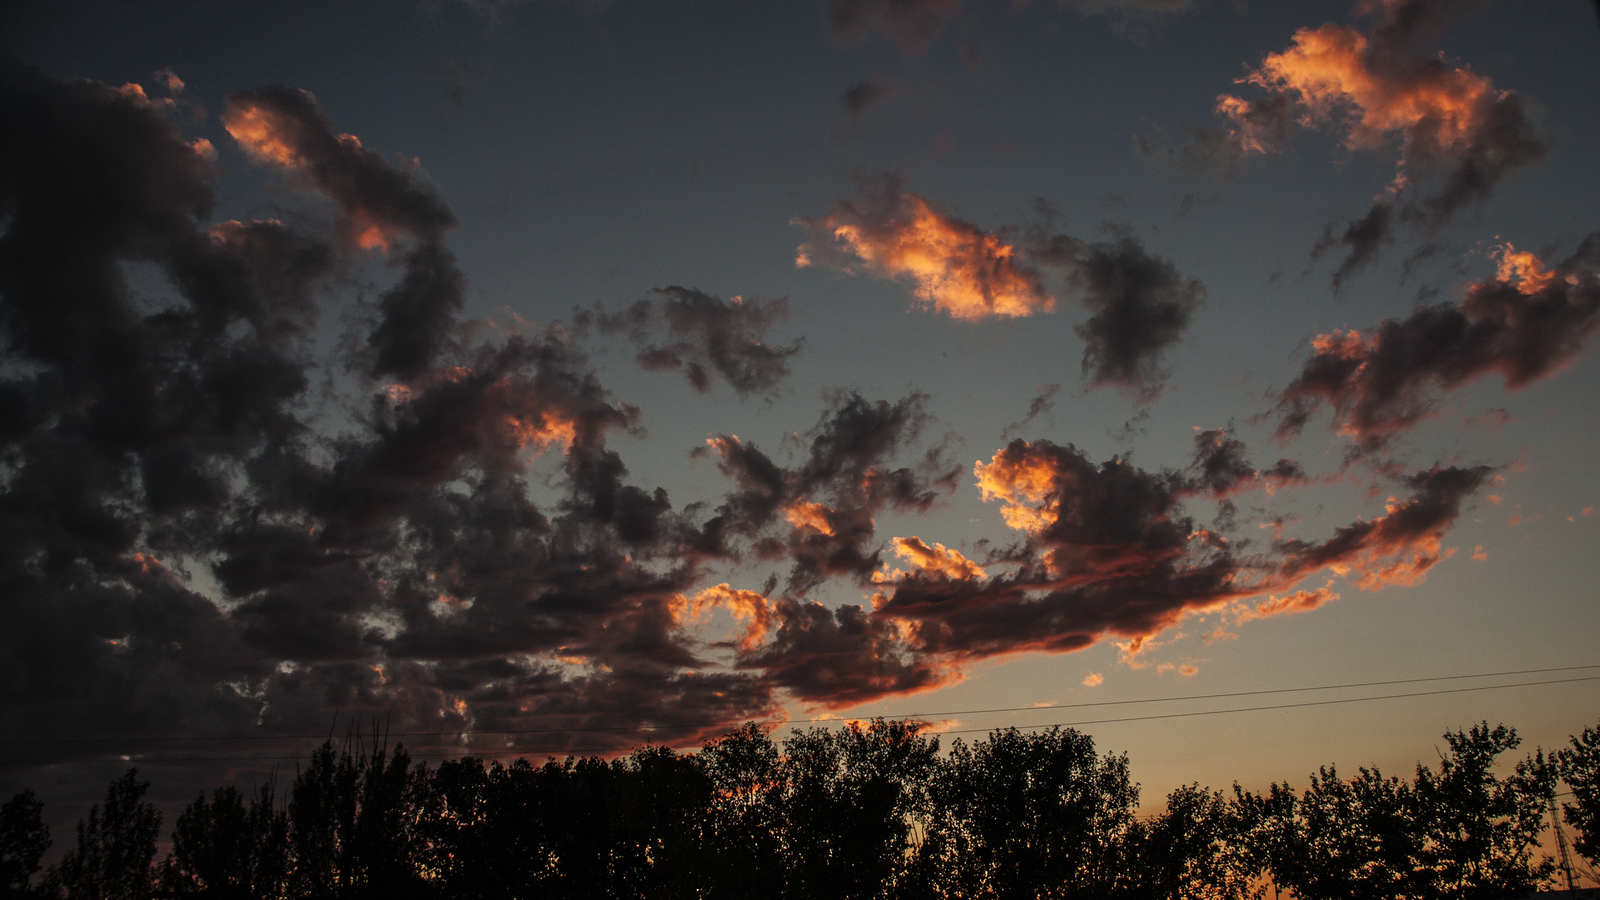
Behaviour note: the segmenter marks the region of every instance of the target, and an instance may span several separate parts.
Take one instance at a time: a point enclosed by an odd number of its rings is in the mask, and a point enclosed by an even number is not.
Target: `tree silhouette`
[[[616,793],[613,810],[611,864],[612,896],[650,898],[696,898],[702,896],[704,884],[713,876],[704,864],[701,839],[705,814],[710,804],[711,784],[695,758],[682,756],[663,746],[645,746],[613,764]]]
[[[795,733],[784,742],[782,813],[785,869],[783,896],[811,898],[867,898],[895,885],[906,862],[912,820],[924,818],[929,798],[928,782],[937,758],[938,742],[918,734],[919,726],[904,722],[889,722],[879,718],[865,728],[854,722],[835,732],[819,727]]]
[[[1420,822],[1427,839],[1418,864],[1418,874],[1427,879],[1437,896],[1490,900],[1529,893],[1549,880],[1555,863],[1547,857],[1535,864],[1533,855],[1543,828],[1547,802],[1554,794],[1556,771],[1541,751],[1516,763],[1512,774],[1500,780],[1491,771],[1497,756],[1520,745],[1515,730],[1500,724],[1492,729],[1484,722],[1464,732],[1445,732],[1450,754],[1440,761],[1437,773],[1419,765],[1413,791],[1420,805]]]
[[[276,807],[272,784],[264,784],[247,807],[242,794],[232,786],[215,789],[209,803],[203,793],[178,816],[172,836],[172,851],[162,869],[163,894],[192,894],[222,900],[266,900],[283,895],[288,869],[288,829],[286,812]]]
[[[1224,799],[1223,795],[1193,784],[1179,787],[1168,795],[1166,812],[1147,823],[1136,823],[1131,831],[1124,860],[1127,879],[1120,887],[1128,894],[1138,897],[1159,897],[1177,900],[1241,900],[1263,896],[1266,886],[1258,881],[1264,865],[1250,847],[1251,827],[1236,805]]]
[[[1554,753],[1561,779],[1572,789],[1575,804],[1562,803],[1563,820],[1581,831],[1572,846],[1593,865],[1600,864],[1600,726],[1584,729],[1580,736],[1570,736],[1570,746]]]
[[[425,768],[412,769],[405,748],[397,746],[392,753],[375,741],[370,753],[348,745],[337,755],[328,741],[313,754],[306,769],[298,775],[290,791],[286,825],[294,862],[287,875],[289,896],[312,898],[392,898],[428,897],[433,893],[420,864],[428,856],[420,819],[427,806],[429,774]]]
[[[1125,756],[1097,756],[1090,736],[1059,727],[1027,734],[1013,728],[992,732],[988,739],[970,747],[958,739],[937,770],[931,791],[935,810],[916,862],[915,890],[925,896],[948,897],[988,896],[997,898],[1110,897],[1115,892],[1138,797]]]
[[[452,896],[468,900],[542,895],[557,872],[551,824],[546,820],[541,788],[552,778],[546,767],[536,768],[523,758],[507,766],[496,761],[486,766],[481,759],[468,758],[442,763],[434,774],[432,795],[420,835],[430,844],[428,865],[439,874]]]
[[[0,899],[18,900],[30,895],[30,879],[40,868],[40,860],[51,844],[49,831],[42,818],[43,803],[36,798],[31,790],[24,790],[0,807]]]
[[[1555,770],[1540,752],[1517,763],[1512,774],[1501,780],[1492,771],[1497,756],[1520,745],[1513,729],[1481,723],[1467,731],[1444,734],[1449,750],[1436,771],[1419,764],[1411,784],[1363,767],[1356,778],[1344,782],[1332,767],[1323,768],[1299,798],[1288,787],[1274,784],[1267,795],[1240,794],[1239,806],[1276,881],[1306,900],[1341,898],[1450,898],[1491,900],[1524,895],[1547,882],[1555,864],[1546,857],[1534,859],[1545,804],[1553,791]]]
[[[709,899],[781,896],[783,884],[782,841],[784,778],[777,745],[761,727],[751,723],[706,743],[697,757],[711,790],[702,833],[705,864],[713,875],[706,884]]]
[[[77,824],[77,846],[50,869],[43,889],[50,894],[64,894],[66,900],[143,900],[150,895],[155,885],[152,863],[162,816],[143,798],[150,783],[137,780],[137,769],[129,769],[127,773],[109,784],[104,806],[93,805],[87,819]]]
[[[1377,769],[1360,768],[1357,777],[1344,782],[1333,766],[1322,767],[1299,798],[1286,786],[1273,784],[1265,796],[1241,792],[1237,799],[1242,818],[1254,828],[1254,843],[1265,856],[1277,884],[1288,887],[1307,900],[1359,897],[1378,899],[1413,897],[1416,886],[1410,875],[1423,843],[1410,786],[1394,777],[1385,778]]]
[[[1448,749],[1435,767],[1419,765],[1409,781],[1364,768],[1349,780],[1327,765],[1299,792],[1278,783],[1260,795],[1235,787],[1233,799],[1193,783],[1170,792],[1163,812],[1140,822],[1127,756],[1098,755],[1090,736],[1059,727],[1035,733],[998,729],[973,745],[957,739],[945,757],[921,723],[881,720],[796,731],[780,743],[753,722],[708,742],[695,754],[647,744],[620,758],[498,762],[467,758],[415,767],[403,747],[324,742],[280,800],[270,782],[251,797],[231,786],[200,794],[177,818],[158,896],[256,900],[577,900],[581,898],[920,898],[963,897],[1108,900],[1260,900],[1268,877],[1303,900],[1491,900],[1524,895],[1549,880],[1554,863],[1535,853],[1558,772],[1575,790],[1566,820],[1584,830],[1577,847],[1593,860],[1600,728],[1587,729],[1551,759],[1536,751],[1497,776],[1496,761],[1520,744],[1514,729],[1485,723],[1443,735]],[[143,900],[153,894],[159,814],[143,799],[148,786],[130,769],[77,827],[77,845],[31,887],[49,841],[39,800],[25,791],[0,808],[0,900]]]

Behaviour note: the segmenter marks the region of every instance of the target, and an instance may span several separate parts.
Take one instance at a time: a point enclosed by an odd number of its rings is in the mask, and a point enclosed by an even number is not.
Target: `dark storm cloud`
[[[1193,314],[1203,301],[1205,289],[1197,279],[1184,277],[1170,260],[1149,254],[1132,237],[1123,237],[1113,244],[1094,244],[1080,259],[1075,277],[1083,292],[1083,304],[1093,312],[1090,318],[1073,329],[1086,342],[1082,369],[1090,386],[1108,385],[1128,388],[1142,401],[1153,400],[1159,393],[1166,374],[1160,369],[1163,353],[1180,339]]]
[[[207,223],[216,175],[210,146],[185,140],[162,107],[135,88],[60,81],[8,62],[0,74],[0,213],[0,322],[7,348],[0,511],[5,723],[57,736],[182,730],[203,734],[319,728],[333,709],[382,711],[403,728],[468,727],[473,719],[527,725],[530,706],[640,728],[665,715],[717,730],[724,721],[767,713],[774,690],[748,673],[705,673],[682,621],[702,535],[661,492],[633,485],[606,435],[635,426],[637,411],[610,398],[579,351],[556,331],[468,348],[450,340],[462,282],[443,239],[455,219],[416,167],[390,162],[334,129],[306,94],[277,88],[234,96],[227,121],[250,150],[332,201],[336,241],[277,221]],[[361,249],[401,248],[403,265],[365,352],[312,359],[309,339],[339,273]],[[714,367],[747,386],[769,384],[774,364],[738,342],[775,306],[721,317],[682,294],[668,319]],[[345,422],[326,436],[303,419],[314,379],[355,378]],[[542,508],[530,499],[528,468],[546,454],[557,457],[558,499]],[[159,271],[161,284],[131,290],[125,272],[131,262]],[[362,381],[362,371],[404,376],[394,383]]]
[[[1359,452],[1377,451],[1395,436],[1438,412],[1443,395],[1496,372],[1501,375],[1508,390],[1520,389],[1553,374],[1583,353],[1588,338],[1600,327],[1600,232],[1587,237],[1574,254],[1548,269],[1534,255],[1503,247],[1497,275],[1471,285],[1459,305],[1441,304],[1419,308],[1403,320],[1385,320],[1370,330],[1329,333],[1313,339],[1313,353],[1297,378],[1278,395],[1279,435],[1295,436],[1324,405],[1332,408],[1335,429],[1354,438]]]
[[[296,342],[316,321],[314,288],[330,271],[331,251],[316,238],[290,234],[277,222],[201,224],[213,203],[214,153],[204,141],[187,142],[157,104],[134,85],[116,89],[89,81],[61,82],[7,60],[0,62],[0,214],[8,225],[0,241],[0,320],[10,365],[3,391],[21,415],[7,423],[0,483],[0,608],[8,625],[0,639],[6,721],[57,733],[75,733],[88,722],[105,731],[135,732],[178,711],[197,723],[255,714],[253,699],[214,686],[261,674],[268,662],[252,651],[212,600],[189,589],[184,572],[157,558],[192,551],[197,535],[214,533],[224,515],[233,462],[301,432],[294,406],[307,384]],[[185,294],[182,302],[154,309],[131,291],[125,273],[130,264],[152,265]]]
[[[420,375],[451,342],[453,320],[464,304],[465,279],[448,247],[448,233],[456,226],[456,219],[418,165],[390,161],[352,135],[336,134],[328,117],[308,91],[276,86],[229,95],[223,121],[230,134],[258,161],[282,168],[326,196],[339,209],[341,234],[351,248],[386,251],[401,241],[411,245],[403,257],[404,275],[380,300],[381,320],[370,336],[372,374],[407,379]]]
[[[803,338],[786,345],[767,343],[766,336],[778,320],[788,318],[787,299],[765,300],[735,296],[727,300],[693,289],[671,286],[654,291],[655,300],[642,300],[619,312],[576,311],[575,320],[580,328],[595,323],[603,333],[625,332],[638,347],[638,363],[648,370],[681,372],[697,392],[709,392],[713,374],[719,376],[741,396],[773,396],[790,374],[789,359],[801,352]]]
[[[1471,20],[1492,4],[1495,0],[1359,0],[1354,7],[1356,16],[1377,20],[1370,37],[1385,49],[1398,52],[1426,43],[1437,41],[1448,27]]]
[[[1038,236],[1028,254],[1037,265],[1061,272],[1091,316],[1073,329],[1085,343],[1082,365],[1083,376],[1089,388],[1112,386],[1128,390],[1140,404],[1151,402],[1160,396],[1167,373],[1161,368],[1165,352],[1180,340],[1195,311],[1204,303],[1205,287],[1196,279],[1184,276],[1171,260],[1150,254],[1134,236],[1123,232],[1112,242],[1087,243],[1061,235]]]
[[[888,697],[935,688],[949,682],[955,674],[929,657],[916,655],[906,646],[893,625],[852,604],[834,610],[812,602],[784,599],[774,604],[779,625],[771,641],[755,652],[740,655],[740,667],[759,670],[765,679],[781,686],[806,703],[832,708],[844,708]]]

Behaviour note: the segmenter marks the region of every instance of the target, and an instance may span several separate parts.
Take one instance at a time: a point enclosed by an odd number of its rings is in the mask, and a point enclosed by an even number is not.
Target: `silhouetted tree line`
[[[1564,813],[1584,857],[1596,861],[1600,728],[1588,729],[1557,753],[1535,752],[1498,777],[1495,761],[1520,743],[1513,729],[1483,725],[1444,735],[1449,749],[1435,768],[1419,765],[1410,781],[1362,768],[1349,780],[1324,767],[1302,792],[1275,783],[1262,795],[1234,787],[1231,797],[1193,784],[1170,793],[1164,813],[1142,819],[1126,755],[1097,755],[1091,737],[1062,727],[1030,733],[1007,728],[969,745],[958,738],[947,755],[913,723],[879,720],[838,730],[797,731],[780,743],[751,723],[685,755],[654,745],[610,761],[592,757],[504,764],[467,757],[430,767],[413,764],[403,748],[323,745],[282,793],[270,782],[248,795],[230,786],[201,795],[178,816],[165,861],[154,864],[161,821],[134,769],[117,779],[77,828],[77,846],[40,874],[50,840],[39,801],[27,790],[0,808],[0,890],[5,898],[121,900],[179,896],[254,900],[285,898],[791,898],[1260,898],[1270,881],[1302,898],[1509,898],[1549,883],[1555,863],[1536,851],[1546,808],[1561,778],[1573,791]]]

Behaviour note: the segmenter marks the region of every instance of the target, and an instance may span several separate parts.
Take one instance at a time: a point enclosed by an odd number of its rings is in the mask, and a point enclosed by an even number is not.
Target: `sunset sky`
[[[198,788],[286,771],[325,735],[381,721],[421,757],[616,753],[647,739],[686,748],[746,720],[790,723],[909,714],[968,741],[995,727],[1078,722],[1103,751],[1127,752],[1149,807],[1178,784],[1299,784],[1322,763],[1407,774],[1448,729],[1503,721],[1548,750],[1600,717],[1600,456],[1600,99],[1600,20],[1587,0],[1283,2],[1256,0],[797,0],[781,3],[615,0],[439,0],[242,3],[17,1],[0,4],[0,741],[0,796],[31,786],[67,822],[136,764],[171,819]],[[1160,716],[1404,694],[1427,696],[1205,715]]]

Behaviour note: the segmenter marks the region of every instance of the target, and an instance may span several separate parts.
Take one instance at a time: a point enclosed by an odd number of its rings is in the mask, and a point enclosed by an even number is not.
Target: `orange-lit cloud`
[[[986,502],[997,499],[1001,501],[1003,519],[1012,529],[1034,532],[1042,530],[1054,520],[1057,504],[1049,499],[1056,488],[1057,469],[1048,457],[1026,452],[1031,446],[1024,442],[1019,452],[997,452],[990,462],[976,461],[973,472],[981,499]]]
[[[1334,132],[1351,151],[1373,150],[1398,139],[1401,149],[1398,171],[1367,213],[1339,229],[1330,223],[1312,252],[1313,260],[1339,246],[1349,252],[1332,277],[1335,290],[1374,259],[1383,246],[1393,243],[1395,227],[1403,221],[1434,230],[1463,209],[1486,200],[1509,173],[1540,161],[1552,147],[1535,123],[1537,115],[1527,100],[1463,66],[1452,66],[1440,55],[1418,53],[1416,44],[1452,16],[1446,4],[1363,3],[1360,12],[1377,20],[1370,31],[1333,23],[1297,30],[1289,48],[1269,54],[1239,82],[1260,88],[1264,95],[1251,99],[1226,94],[1218,98],[1215,112],[1230,125],[1218,131],[1195,129],[1185,159],[1229,167],[1237,157],[1284,151],[1295,126]]]
[[[1420,308],[1403,320],[1385,320],[1373,329],[1329,332],[1312,339],[1312,354],[1298,378],[1279,394],[1280,437],[1293,437],[1323,405],[1332,406],[1334,430],[1353,438],[1361,451],[1377,451],[1394,436],[1437,414],[1440,395],[1497,372],[1514,391],[1553,375],[1582,355],[1588,340],[1600,327],[1600,232],[1587,237],[1574,254],[1552,267],[1508,244],[1500,248],[1497,275],[1470,285],[1460,305],[1443,304]]]
[[[1175,628],[1188,617],[1216,615],[1235,625],[1270,616],[1309,611],[1338,598],[1331,579],[1322,586],[1304,586],[1311,577],[1342,578],[1362,591],[1417,583],[1452,552],[1442,541],[1461,513],[1461,504],[1493,476],[1490,468],[1437,468],[1412,474],[1392,473],[1406,490],[1388,499],[1383,515],[1337,528],[1327,539],[1313,542],[1282,536],[1285,521],[1278,521],[1270,547],[1250,549],[1248,542],[1196,526],[1182,506],[1183,498],[1211,493],[1211,487],[1262,476],[1243,462],[1243,449],[1207,432],[1198,443],[1201,458],[1227,456],[1212,472],[1198,464],[1186,472],[1151,473],[1116,459],[1095,466],[1073,447],[1016,440],[975,468],[981,495],[1014,508],[1008,518],[1024,532],[1023,545],[1004,554],[1005,572],[982,579],[881,578],[884,589],[874,597],[874,616],[897,625],[921,656],[950,665],[1029,652],[1068,653],[1117,635],[1122,663],[1140,669],[1151,651],[1186,636]],[[1235,637],[1220,624],[1202,634],[1206,640]]]
[[[916,299],[959,320],[974,321],[991,317],[1021,317],[1054,310],[1055,299],[1044,289],[1036,272],[1023,264],[1015,247],[998,236],[948,214],[918,195],[901,192],[892,180],[884,195],[868,203],[841,202],[832,215],[794,220],[807,229],[809,240],[797,249],[796,266],[823,264],[846,271],[861,269],[884,278],[909,281]]]
[[[737,646],[742,651],[751,651],[760,646],[773,627],[776,617],[773,607],[765,596],[753,591],[732,588],[727,582],[699,591],[693,599],[692,611],[697,616],[710,609],[719,607],[725,609],[737,619],[747,623],[744,633],[740,636]]]
[[[985,578],[986,574],[982,566],[955,550],[938,543],[930,545],[914,537],[896,537],[893,542],[896,554],[911,564],[914,574],[961,581],[977,581]]]
[[[1239,604],[1235,611],[1235,621],[1240,624],[1253,620],[1276,615],[1309,612],[1325,604],[1339,599],[1339,594],[1325,586],[1319,588],[1295,591],[1289,594],[1272,596],[1252,604]]]
[[[350,243],[361,249],[388,253],[392,243],[401,236],[399,223],[384,220],[374,211],[344,195],[331,185],[318,183],[317,150],[327,152],[329,148],[318,148],[320,134],[314,126],[285,110],[275,106],[242,102],[229,102],[222,118],[225,129],[255,161],[290,171],[315,185],[344,207],[341,229]],[[358,137],[348,134],[337,135],[338,153],[360,154],[363,148]]]
[[[1391,585],[1412,585],[1421,582],[1432,567],[1456,552],[1441,545],[1445,534],[1460,515],[1460,504],[1487,480],[1492,470],[1487,467],[1466,468],[1436,468],[1406,478],[1413,492],[1406,498],[1390,497],[1386,503],[1386,515],[1341,527],[1330,540],[1314,546],[1295,541],[1280,542],[1279,546],[1288,556],[1281,570],[1286,577],[1298,579],[1325,568],[1352,580],[1361,590],[1372,590]]]
[[[297,120],[269,106],[252,104],[231,104],[222,116],[224,127],[249,155],[258,161],[293,170],[304,169],[309,162],[300,149],[301,142]]]
[[[1098,673],[1090,673],[1082,679],[1081,684],[1087,687],[1096,687],[1100,685],[1104,682],[1104,678],[1102,674]]]
[[[230,95],[222,119],[224,127],[254,161],[284,170],[332,201],[340,211],[340,230],[350,247],[388,253],[397,240],[433,241],[454,225],[454,218],[440,203],[415,162],[395,164],[367,147],[353,134],[335,134],[328,119],[308,92],[283,89],[271,89]]]
[[[1495,102],[1510,92],[1496,91],[1489,80],[1465,69],[1423,64],[1398,71],[1376,64],[1370,39],[1355,28],[1330,23],[1297,31],[1290,49],[1268,55],[1243,81],[1271,91],[1291,93],[1302,106],[1302,124],[1317,127],[1342,121],[1344,143],[1351,149],[1370,149],[1381,145],[1392,133],[1402,133],[1408,152],[1442,157],[1463,152],[1487,126]],[[1219,99],[1219,112],[1235,118],[1244,101],[1230,96]]]
[[[786,519],[797,528],[809,529],[823,535],[835,535],[834,526],[829,521],[830,508],[820,503],[797,502],[783,509]]]

